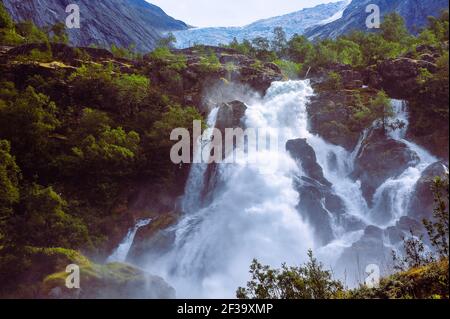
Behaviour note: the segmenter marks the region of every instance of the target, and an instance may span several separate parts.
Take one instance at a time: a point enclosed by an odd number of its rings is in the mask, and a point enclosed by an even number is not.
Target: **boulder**
[[[43,298],[56,299],[156,299],[172,299],[176,297],[175,290],[165,282],[162,278],[148,274],[144,271],[127,264],[115,263],[104,265],[99,265],[93,264],[80,266],[80,289],[68,289],[65,284],[68,273],[64,272],[57,273],[47,276],[44,280],[41,289],[41,294]]]
[[[332,189],[332,184],[324,177],[322,169],[318,163],[314,150],[307,142],[305,138],[287,141],[286,148],[292,157],[302,169],[303,176],[297,176],[294,185],[299,194],[299,202],[296,208],[299,212],[313,227],[315,232],[316,238],[322,245],[326,245],[334,239],[333,226],[334,220],[340,225],[346,229],[353,228],[358,222],[346,215],[345,205],[339,197],[335,195]]]
[[[311,133],[319,135],[329,142],[343,147],[351,152],[357,144],[361,132],[358,130],[350,130],[349,119],[352,113],[350,96],[349,91],[321,90],[319,84],[314,88],[318,93],[311,97],[310,102],[307,107],[309,122],[309,129]]]
[[[403,57],[384,61],[378,65],[377,70],[382,80],[381,85],[388,94],[389,96],[400,99],[405,99],[415,94],[420,89],[420,85],[416,79],[420,75],[421,69],[425,69],[432,73],[436,73],[437,67],[434,63],[428,61],[411,59],[411,58]]]
[[[217,113],[216,127],[221,131],[223,136],[225,135],[225,128],[244,128],[243,119],[247,110],[247,106],[243,102],[235,100],[227,103],[223,103],[219,108],[218,115]]]
[[[399,141],[389,138],[382,129],[371,129],[355,160],[354,170],[351,176],[355,180],[360,180],[363,195],[370,206],[373,206],[373,196],[378,188],[388,179],[392,177],[397,177],[409,167],[417,165],[420,161],[419,156],[405,144]]]
[[[389,240],[392,245],[396,245],[403,241],[403,239],[409,237],[412,231],[413,234],[419,236],[425,234],[426,230],[423,224],[417,220],[406,216],[402,216],[395,226],[388,227],[384,232],[385,235]],[[428,242],[425,240],[426,244]]]
[[[286,145],[286,150],[290,153],[291,157],[295,159],[301,167],[305,176],[315,180],[326,186],[331,187],[331,183],[324,178],[322,167],[318,164],[315,152],[313,148],[308,144],[306,139],[297,139],[288,141]]]
[[[170,226],[176,224],[180,217],[179,213],[172,212],[170,213],[162,214],[152,220],[152,222],[148,225],[140,228],[137,232],[127,257],[127,260],[139,265],[145,265],[148,258],[151,258],[152,254],[160,254],[170,249],[175,239],[175,233],[170,230]]]
[[[434,178],[438,176],[443,177],[448,171],[448,163],[443,162],[439,161],[427,167],[416,184],[411,199],[408,211],[409,212],[409,216],[418,220],[421,220],[425,218],[429,219],[432,215],[435,206],[434,199],[434,195],[432,190],[433,182]]]
[[[380,269],[381,275],[387,275],[386,271],[392,259],[392,253],[391,248],[385,246],[383,242],[383,230],[374,226],[369,226],[365,229],[361,238],[349,247],[344,249],[344,250],[337,262],[336,275],[346,279],[346,284],[350,286],[355,286],[363,283],[367,276],[366,269],[369,265],[377,265]]]

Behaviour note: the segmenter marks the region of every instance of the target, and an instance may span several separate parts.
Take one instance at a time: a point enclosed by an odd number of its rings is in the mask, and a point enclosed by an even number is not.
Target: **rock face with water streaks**
[[[382,129],[372,129],[365,141],[364,140],[360,151],[355,160],[355,169],[352,176],[355,180],[360,180],[363,194],[369,205],[371,205],[374,193],[388,178],[397,177],[409,167],[417,165],[420,160],[417,154],[413,151],[405,144],[390,138],[386,136]]]
[[[108,48],[112,45],[127,47],[131,45],[136,45],[136,49],[142,52],[147,52],[153,49],[166,31],[184,30],[188,28],[186,24],[171,17],[158,7],[143,0],[80,0],[75,2],[71,0],[4,0],[3,3],[15,21],[22,21],[30,19],[37,25],[41,27],[49,26],[59,22],[64,23],[68,15],[65,11],[67,5],[74,3],[78,4],[80,8],[80,29],[70,29],[69,34],[71,45],[80,46],[97,45]]]
[[[421,221],[424,218],[429,218],[432,211],[433,211],[435,203],[434,200],[434,195],[432,190],[433,182],[434,178],[438,176],[444,177],[448,170],[448,163],[440,161],[433,164],[428,167],[422,174],[414,189],[411,202],[409,206],[409,216]]]
[[[345,208],[341,199],[333,193],[331,187],[332,185],[324,176],[322,167],[318,164],[314,149],[308,144],[306,139],[289,140],[286,145],[286,149],[294,160],[295,159],[301,170],[301,174],[295,182],[295,187],[299,194],[299,203],[297,207],[299,213],[306,217],[315,230],[316,236],[322,244],[326,244],[330,242],[334,239],[332,223],[333,216],[337,219],[345,214]]]
[[[366,7],[371,4],[377,5],[380,9],[382,16],[392,12],[397,12],[405,19],[406,25],[411,32],[416,33],[427,24],[429,16],[438,16],[442,9],[448,8],[448,0],[429,0],[425,1],[409,0],[353,0],[345,10],[341,18],[328,24],[316,26],[306,30],[306,36],[312,38],[335,38],[345,34],[354,30],[367,30],[366,21],[368,14],[366,11]]]

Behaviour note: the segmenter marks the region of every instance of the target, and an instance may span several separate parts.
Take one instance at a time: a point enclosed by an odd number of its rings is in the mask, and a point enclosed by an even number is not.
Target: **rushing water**
[[[407,109],[407,105],[404,101],[398,100],[392,100],[392,104],[395,116],[393,121],[399,121],[405,124],[402,128],[390,132],[391,138],[404,143],[413,151],[417,154],[420,160],[418,165],[407,168],[400,176],[390,178],[378,188],[374,196],[374,207],[370,213],[371,219],[373,223],[379,226],[391,226],[401,217],[407,215],[407,210],[411,195],[417,182],[420,178],[424,170],[430,165],[439,160],[424,149],[416,144],[407,140],[406,135],[409,124],[409,117]]]
[[[170,250],[151,260],[146,268],[151,272],[162,276],[176,288],[178,297],[232,298],[238,286],[243,286],[248,279],[248,268],[252,259],[256,258],[263,263],[278,267],[284,262],[290,265],[297,265],[305,261],[307,249],[313,249],[327,265],[333,265],[343,251],[361,238],[366,225],[389,226],[408,213],[406,209],[413,188],[425,168],[437,160],[422,148],[404,138],[409,124],[406,106],[402,101],[392,100],[396,119],[406,123],[402,129],[391,133],[392,138],[404,143],[420,157],[419,165],[409,168],[399,176],[388,179],[375,193],[375,206],[370,210],[362,194],[360,184],[349,177],[353,170],[354,162],[368,131],[364,132],[354,152],[350,153],[341,147],[330,144],[308,131],[308,116],[306,107],[310,97],[314,94],[308,80],[300,81],[274,82],[263,99],[249,103],[245,118],[246,128],[265,128],[269,134],[276,135],[280,146],[276,149],[260,150],[255,156],[263,160],[250,164],[239,158],[236,164],[220,164],[218,167],[222,188],[216,191],[210,204],[205,207],[198,205],[204,185],[204,176],[208,166],[196,164],[191,171],[184,200],[184,215],[174,228],[175,242]],[[325,178],[333,184],[332,189],[342,200],[345,205],[346,214],[362,221],[361,229],[347,231],[337,222],[332,222],[333,232],[336,239],[324,247],[317,247],[314,241],[311,227],[304,219],[305,214],[297,209],[299,195],[294,186],[295,176],[302,175],[301,169],[285,150],[286,141],[305,137],[316,153],[318,162],[323,169]],[[380,209],[387,210],[388,220],[380,223],[375,217]],[[213,127],[217,117],[217,109],[213,109],[208,119],[209,125]],[[116,254],[123,258],[127,244]]]
[[[138,230],[142,227],[149,225],[153,219],[144,219],[138,221],[134,227],[130,229],[128,233],[116,250],[114,251],[112,255],[108,257],[107,261],[108,263],[117,262],[125,262]]]

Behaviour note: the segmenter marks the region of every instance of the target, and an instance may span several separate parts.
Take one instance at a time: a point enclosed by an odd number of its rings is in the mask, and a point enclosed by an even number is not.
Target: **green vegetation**
[[[64,270],[48,263],[56,255],[79,254],[69,249],[81,250],[88,256],[104,252],[124,219],[120,210],[137,185],[142,182],[150,184],[157,190],[175,197],[181,195],[184,186],[177,181],[187,168],[174,165],[168,155],[174,142],[169,140],[172,128],[183,127],[192,130],[192,120],[203,118],[195,107],[180,103],[180,99],[162,82],[148,76],[157,73],[142,65],[135,66],[144,59],[133,52],[134,48],[112,48],[114,59],[95,59],[84,50],[62,45],[68,41],[64,26],[60,24],[42,29],[29,22],[14,24],[0,2],[0,43],[10,45],[25,44],[23,52],[5,62],[0,77],[0,283],[0,296],[31,296],[36,283],[44,280],[43,275]],[[187,66],[185,57],[162,47],[146,57],[148,64],[162,73],[169,72],[179,78]],[[205,61],[209,67],[216,67],[218,62],[208,55]],[[9,70],[25,66],[24,72],[17,76]],[[37,272],[30,278],[24,274],[32,268]],[[32,288],[26,292],[25,285]]]
[[[89,270],[94,267],[77,249],[88,256],[104,252],[116,234],[117,226],[124,223],[123,213],[134,190],[144,183],[172,198],[182,194],[185,186],[180,181],[187,176],[188,167],[173,165],[168,155],[173,142],[168,139],[173,128],[182,127],[192,130],[192,121],[202,119],[195,97],[187,99],[201,91],[200,82],[212,75],[223,77],[223,70],[231,73],[241,66],[230,62],[223,67],[216,52],[201,46],[193,48],[195,57],[191,60],[177,50],[171,50],[175,38],[171,35],[160,41],[158,48],[143,57],[133,48],[110,47],[113,56],[94,57],[103,53],[101,48],[91,55],[86,50],[67,47],[68,37],[63,24],[40,28],[29,21],[14,23],[0,1],[0,45],[23,45],[23,54],[5,59],[0,79],[0,283],[0,296],[33,296],[34,283],[44,281],[50,287],[61,280],[61,266],[72,260]],[[417,78],[419,89],[410,102],[412,114],[417,123],[412,123],[412,133],[419,135],[432,131],[438,119],[448,120],[448,11],[439,18],[430,18],[429,26],[416,37],[408,35],[402,19],[393,14],[386,17],[380,32],[370,33],[355,32],[337,39],[312,42],[298,34],[288,40],[282,28],[275,29],[273,39],[258,38],[251,41],[234,41],[227,46],[254,59],[246,66],[250,72],[279,67],[287,78],[304,78],[307,72],[323,75],[326,81],[318,86],[318,91],[338,93],[340,98],[326,106],[325,114],[345,113],[345,120],[327,121],[322,124],[331,137],[356,135],[378,119],[386,129],[396,129],[388,121],[393,112],[385,92],[371,89],[348,89],[340,68],[345,67],[357,70],[369,70],[385,60],[406,55],[416,59],[425,53],[437,56],[436,73],[423,68]],[[425,226],[439,256],[421,256],[423,244],[405,239],[407,256],[416,255],[418,259],[403,260],[404,271],[383,280],[379,290],[363,288],[349,292],[309,253],[309,262],[299,267],[284,266],[278,271],[254,261],[251,267],[252,281],[238,292],[239,298],[270,298],[425,297],[444,296],[442,286],[449,281],[442,271],[448,264],[448,212],[442,195],[433,220],[425,222]],[[155,222],[155,227],[166,227],[177,219],[174,212],[163,226]],[[43,266],[30,277],[23,277],[35,264]],[[64,49],[59,54],[55,47]],[[429,290],[423,290],[424,285],[430,286]],[[70,63],[63,58],[76,60]],[[447,215],[447,225],[442,221]]]
[[[313,257],[312,251],[308,251],[309,260],[305,265],[298,267],[289,267],[284,264],[280,270],[270,268],[269,266],[263,266],[255,259],[250,267],[250,272],[252,279],[247,284],[247,288],[239,287],[236,294],[238,299],[336,299],[341,297],[344,291],[343,285],[338,281],[333,280],[331,272],[324,269],[322,264]]]
[[[370,288],[365,285],[355,289],[346,289],[343,283],[333,278],[331,271],[324,269],[323,265],[313,257],[312,250],[308,254],[309,260],[303,265],[299,267],[290,267],[284,264],[281,269],[273,269],[268,266],[261,265],[257,260],[253,261],[250,267],[251,280],[247,284],[246,288],[239,287],[235,295],[240,299],[434,299],[449,298],[449,263],[448,259],[449,249],[449,209],[448,205],[449,187],[449,178],[448,174],[444,177],[437,177],[434,182],[435,208],[432,220],[423,220],[427,233],[434,249],[434,252],[426,252],[425,245],[421,239],[414,236],[404,239],[404,257],[400,257],[393,252],[393,259],[394,267],[398,272],[381,280],[378,287]]]

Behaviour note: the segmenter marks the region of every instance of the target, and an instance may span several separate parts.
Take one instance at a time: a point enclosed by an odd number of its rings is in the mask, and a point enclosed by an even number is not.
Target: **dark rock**
[[[377,71],[382,79],[381,85],[388,95],[395,98],[404,99],[414,95],[420,88],[420,84],[418,83],[417,78],[420,74],[420,69],[425,69],[432,73],[436,72],[437,66],[433,63],[422,60],[416,60],[402,57],[397,59],[383,61],[382,63],[378,65]]]
[[[239,101],[233,101],[231,102],[222,104],[219,108],[216,123],[216,127],[221,131],[223,136],[225,135],[225,128],[244,128],[244,125],[242,121],[247,109],[247,107],[243,102]]]
[[[369,227],[368,225],[364,231],[364,237],[365,239],[376,240],[382,240],[383,236],[383,231],[381,228],[371,225]]]
[[[363,85],[363,76],[360,71],[352,70],[344,70],[338,73],[341,75],[341,80],[343,85],[345,89],[350,89],[350,90],[354,89],[358,89],[362,87]]]
[[[134,240],[127,257],[128,260],[139,265],[144,265],[152,255],[159,254],[169,250],[175,239],[175,235],[173,231],[170,230],[170,226],[176,224],[179,218],[179,214],[173,212],[171,213],[162,214],[154,219],[152,221],[148,226],[141,227],[137,232]]]
[[[357,285],[363,283],[367,275],[365,272],[367,266],[373,264],[379,267],[382,274],[386,274],[386,266],[390,265],[391,255],[391,248],[387,247],[383,244],[383,230],[374,226],[368,226],[365,230],[360,240],[356,241],[351,247],[345,249],[342,254],[337,263],[336,273],[339,276],[345,277],[348,285]]]
[[[333,192],[331,183],[324,177],[322,168],[317,162],[316,155],[313,149],[305,139],[288,140],[286,147],[292,158],[294,158],[302,169],[304,176],[298,177],[294,185],[299,194],[299,202],[297,206],[299,213],[309,221],[313,227],[318,241],[324,245],[330,242],[334,239],[333,226],[332,228],[333,218],[346,229],[358,227],[356,220],[346,215],[346,211],[345,206],[341,199]]]
[[[421,177],[417,183],[416,183],[414,191],[412,195],[411,200],[408,211],[409,211],[409,216],[419,220],[421,220],[425,218],[429,219],[432,215],[433,210],[435,205],[434,200],[434,195],[432,191],[433,182],[434,178],[440,176],[440,177],[445,176],[448,170],[448,164],[443,162],[438,162],[431,165],[422,173]]]
[[[417,154],[411,150],[406,144],[389,138],[385,134],[382,129],[372,129],[362,146],[360,151],[355,161],[355,168],[352,177],[356,180],[360,180],[363,194],[369,205],[372,205],[373,196],[376,190],[389,178],[398,176],[405,171],[408,167],[417,165],[420,160]]]
[[[311,98],[310,102],[307,107],[309,119],[309,128],[310,132],[319,135],[329,142],[343,147],[349,151],[353,150],[357,143],[361,132],[350,130],[348,123],[351,113],[351,108],[348,107],[349,103],[349,98],[345,92],[339,91],[328,91],[330,90],[322,91],[319,90],[317,94]]]
[[[330,187],[331,183],[327,180],[325,178],[323,174],[323,170],[317,162],[316,155],[313,148],[308,144],[306,139],[297,139],[288,141],[286,145],[286,150],[290,153],[291,157],[295,159],[300,165],[304,172],[306,176],[317,181],[326,186]]]
[[[41,290],[41,294],[43,298],[58,299],[157,299],[172,299],[176,297],[175,289],[168,285],[162,278],[148,274],[142,270],[129,265],[118,263],[112,263],[105,265],[97,265],[93,264],[80,267],[80,283],[81,289],[68,289],[65,285],[66,272],[49,276],[44,281]]]
[[[297,189],[299,192],[300,197],[297,209],[302,216],[306,218],[309,223],[313,226],[317,240],[319,240],[322,245],[326,245],[334,239],[330,216],[328,212],[325,208],[322,203],[324,195],[323,193],[323,189],[314,185],[303,184],[302,186],[298,185]]]

